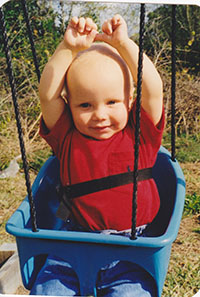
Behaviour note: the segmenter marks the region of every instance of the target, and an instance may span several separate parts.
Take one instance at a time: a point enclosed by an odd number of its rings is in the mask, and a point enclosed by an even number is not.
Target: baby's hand
[[[123,19],[121,15],[117,14],[114,17],[108,20],[103,23],[102,28],[103,33],[101,34],[97,34],[95,38],[96,41],[102,41],[107,43],[116,48],[118,48],[123,42],[129,38],[128,36],[127,27],[125,20]]]
[[[73,17],[70,21],[66,30],[64,37],[65,44],[72,50],[79,51],[89,48],[92,44],[94,40],[97,33],[97,27],[93,20],[89,18],[83,18]]]

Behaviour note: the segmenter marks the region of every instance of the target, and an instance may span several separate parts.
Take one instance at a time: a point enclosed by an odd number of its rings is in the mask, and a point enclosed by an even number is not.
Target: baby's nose
[[[107,114],[106,109],[105,107],[100,107],[96,109],[95,110],[93,113],[93,119],[96,120],[105,120],[107,118]]]

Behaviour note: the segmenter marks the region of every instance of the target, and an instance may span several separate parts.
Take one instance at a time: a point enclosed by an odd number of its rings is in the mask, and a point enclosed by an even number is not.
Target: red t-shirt
[[[41,121],[40,134],[52,148],[54,152],[60,161],[60,174],[62,185],[74,184],[100,178],[133,170],[134,158],[135,128],[134,130],[135,112],[135,103],[131,112],[129,121],[125,129],[114,135],[110,139],[102,140],[96,140],[83,135],[74,127],[69,110],[66,108],[52,130],[49,133],[43,121]],[[80,225],[93,230],[99,230],[108,229],[123,230],[131,228],[132,222],[132,207],[133,185],[130,184],[90,194],[73,199],[73,214]],[[164,125],[164,112],[158,125],[155,126],[145,111],[141,107],[141,128],[139,158],[139,169],[151,167],[154,165],[161,142]],[[146,180],[138,182],[137,207],[137,226],[143,225],[151,222],[159,210],[160,200],[156,185],[153,179]]]

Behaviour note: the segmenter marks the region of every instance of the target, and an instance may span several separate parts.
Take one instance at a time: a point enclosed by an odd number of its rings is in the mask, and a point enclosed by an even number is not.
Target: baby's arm
[[[103,34],[98,34],[95,40],[101,40],[108,43],[117,49],[122,58],[125,60],[130,69],[134,81],[137,85],[138,51],[139,52],[138,46],[128,37],[127,28],[126,24],[123,18],[119,15],[115,15],[113,18],[105,22],[102,27]],[[149,115],[154,123],[157,124],[161,118],[163,101],[163,96],[162,81],[155,67],[148,57],[144,53],[143,65],[142,88],[142,106]]]
[[[42,74],[40,83],[39,88],[39,94],[41,107],[44,121],[48,129],[51,130],[61,115],[65,107],[65,103],[62,99],[61,95],[64,85],[66,72],[73,59],[75,58],[78,52],[85,49],[90,47],[97,33],[97,28],[91,19],[87,18],[88,19],[74,17],[70,22],[65,33],[63,41],[59,44],[56,50],[51,58],[45,67]]]

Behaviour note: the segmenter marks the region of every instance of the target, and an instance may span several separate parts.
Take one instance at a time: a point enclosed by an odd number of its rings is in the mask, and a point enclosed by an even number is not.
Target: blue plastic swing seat
[[[32,187],[36,206],[37,216],[38,232],[32,232],[30,220],[30,209],[27,197],[7,222],[6,229],[10,234],[16,236],[21,269],[22,278],[24,285],[27,289],[31,289],[36,277],[48,254],[52,254],[61,258],[71,264],[79,279],[81,296],[92,295],[96,296],[96,280],[98,272],[101,267],[116,260],[128,261],[138,264],[148,272],[154,279],[157,286],[157,296],[161,296],[163,287],[167,272],[171,250],[171,246],[177,235],[182,215],[185,195],[185,180],[181,169],[177,161],[173,162],[170,154],[165,148],[161,147],[159,151],[156,163],[153,169],[153,176],[155,180],[159,191],[161,202],[161,206],[157,215],[152,224],[153,234],[151,237],[138,237],[135,241],[125,237],[117,235],[108,235],[96,233],[68,231],[59,231],[62,221],[55,216],[56,211],[59,203],[55,187],[59,182],[59,163],[56,157],[50,157],[42,167]]]

